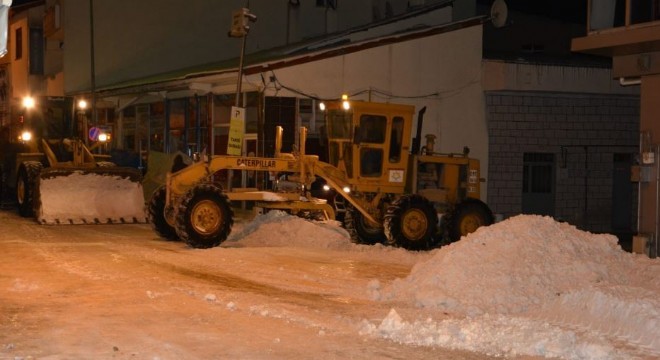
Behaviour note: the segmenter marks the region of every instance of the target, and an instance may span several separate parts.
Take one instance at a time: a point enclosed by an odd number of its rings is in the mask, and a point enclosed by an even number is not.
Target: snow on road
[[[62,271],[103,292],[119,286],[113,312],[102,306],[103,300],[91,300],[96,310],[76,306],[79,316],[64,312],[80,322],[74,332],[114,339],[120,349],[140,347],[131,353],[111,352],[112,357],[161,359],[188,358],[309,358],[310,354],[331,358],[450,358],[477,359],[498,356],[522,358],[603,359],[652,359],[660,357],[660,262],[622,251],[613,236],[587,233],[547,217],[521,215],[481,229],[458,242],[429,252],[413,252],[379,245],[371,246],[351,244],[345,231],[335,223],[315,223],[274,211],[253,220],[238,220],[230,237],[218,249],[187,249],[183,243],[160,241],[142,225],[108,227],[74,226],[65,231],[60,227],[45,227],[24,223],[15,231],[6,231],[0,243],[12,259],[0,258],[0,284],[7,292],[26,294],[24,306],[32,306],[31,297],[48,298],[58,287],[57,274]],[[19,338],[0,333],[0,358],[20,358],[40,351],[50,359],[81,358],[80,344],[55,336],[59,349],[33,341],[23,344]],[[17,247],[29,243],[54,269],[47,270],[53,280],[35,279],[24,263],[17,270],[8,263],[17,256],[26,256]],[[149,319],[149,341],[140,333],[118,323],[132,324],[136,318]],[[159,323],[147,314],[158,308],[167,322]],[[67,282],[66,286],[83,300],[90,295]],[[22,328],[25,334],[41,337],[44,332]],[[20,237],[22,232],[30,232],[38,243]],[[49,312],[49,322],[68,324]],[[176,340],[170,336],[173,328],[181,329]],[[137,288],[143,298],[126,295]],[[14,328],[0,322],[0,331]],[[234,342],[219,334],[231,332]],[[146,299],[148,307],[133,308]],[[200,329],[191,330],[190,318]],[[71,247],[61,242],[68,235]],[[6,297],[0,294],[0,307]]]

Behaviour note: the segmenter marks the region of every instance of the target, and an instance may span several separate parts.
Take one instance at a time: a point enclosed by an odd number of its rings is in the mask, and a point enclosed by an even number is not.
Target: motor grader
[[[319,161],[319,156],[305,154],[306,129],[301,127],[297,150],[292,153],[281,153],[282,127],[276,129],[274,157],[214,156],[167,175],[166,184],[155,191],[148,206],[148,216],[156,232],[166,239],[181,239],[193,248],[207,248],[217,246],[227,238],[233,224],[231,201],[254,201],[257,208],[286,210],[293,213],[320,213],[333,220],[338,211],[344,212],[343,223],[354,242],[366,244],[382,243],[414,250],[436,248],[444,239],[455,240],[479,227],[493,223],[493,216],[487,205],[480,200],[479,160],[468,158],[468,151],[458,154],[438,154],[433,151],[433,137],[428,135],[425,147],[420,146],[421,129],[424,109],[420,112],[415,140],[411,141],[414,112],[413,106],[358,101],[349,104],[335,103],[327,104],[325,113],[329,162]],[[237,188],[227,190],[213,180],[213,174],[223,169],[269,172],[273,174],[286,174],[287,181],[299,186],[276,187],[267,191]],[[339,194],[331,201],[311,196],[311,184],[319,179]]]

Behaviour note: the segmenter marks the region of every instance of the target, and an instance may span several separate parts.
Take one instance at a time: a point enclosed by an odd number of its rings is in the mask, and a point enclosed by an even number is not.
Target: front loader
[[[74,119],[72,98],[43,96],[36,98],[26,98],[24,113],[20,113],[20,121],[11,123],[0,130],[0,151],[1,195],[0,200],[3,204],[17,207],[20,215],[24,217],[35,217],[40,224],[83,224],[147,222],[140,173],[136,168],[115,166],[110,160],[111,156],[98,153],[95,148],[106,145],[102,136],[89,147],[80,139],[81,127]]]
[[[230,201],[255,201],[255,207],[286,210],[293,213],[319,213],[333,220],[338,211],[344,212],[343,223],[354,242],[366,244],[382,243],[414,250],[435,248],[443,241],[453,241],[481,226],[492,224],[493,216],[486,204],[479,200],[480,192],[479,161],[468,157],[466,151],[460,154],[438,154],[434,152],[432,138],[428,136],[426,147],[420,148],[421,111],[415,145],[411,146],[412,124],[414,110],[412,106],[363,102],[353,102],[349,108],[339,103],[327,104],[326,117],[329,162],[320,162],[318,156],[305,154],[306,128],[301,128],[297,153],[281,153],[282,128],[277,128],[274,157],[214,156],[167,175],[166,184],[154,192],[148,207],[148,216],[156,232],[166,239],[181,239],[194,248],[206,248],[219,245],[230,233],[234,221]],[[213,181],[213,174],[223,169],[258,171],[287,174],[287,181],[299,185],[265,191],[253,189],[234,189],[227,191]],[[338,195],[330,201],[312,196],[310,189],[319,178]]]
[[[146,219],[140,173],[137,169],[117,166],[108,160],[109,156],[93,154],[80,139],[41,140],[40,152],[20,152],[15,155],[15,194],[19,215],[26,217],[35,216],[40,224],[94,224],[117,223],[144,223]]]

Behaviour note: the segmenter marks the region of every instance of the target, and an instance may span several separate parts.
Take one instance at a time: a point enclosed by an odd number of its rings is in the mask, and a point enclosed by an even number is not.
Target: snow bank
[[[419,307],[443,311],[462,319],[445,322],[406,322],[391,313],[380,325],[367,331],[403,341],[417,343],[422,338],[433,344],[482,351],[486,348],[495,353],[539,355],[566,358],[623,358],[620,354],[598,336],[606,336],[611,341],[622,341],[645,354],[660,356],[660,341],[656,332],[660,325],[660,287],[657,279],[660,275],[660,266],[656,261],[621,251],[614,236],[593,234],[581,231],[569,224],[557,222],[548,217],[521,215],[478,231],[447,247],[441,249],[428,261],[418,263],[407,278],[398,280],[381,297],[389,299],[412,301]],[[546,340],[537,340],[532,333],[541,334]],[[508,341],[500,342],[501,334],[506,334]],[[512,328],[527,328],[522,333]],[[477,332],[470,330],[479,323]],[[417,336],[430,331],[433,335]]]
[[[416,265],[408,278],[396,284],[397,291],[411,294],[419,306],[441,308],[446,311],[475,315],[487,312],[493,313],[514,314],[528,311],[571,291],[604,282],[623,285],[632,281],[627,275],[628,269],[634,265],[633,255],[622,251],[613,235],[598,235],[581,231],[569,224],[557,222],[548,217],[521,215],[479,230],[441,250],[430,260]]]

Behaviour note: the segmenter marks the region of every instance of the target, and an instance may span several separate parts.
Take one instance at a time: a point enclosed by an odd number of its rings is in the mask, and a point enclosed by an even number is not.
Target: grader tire
[[[166,186],[162,186],[155,190],[148,205],[148,220],[155,232],[161,237],[166,240],[176,241],[179,240],[175,228],[167,222],[165,215],[166,191]]]
[[[450,241],[458,241],[461,237],[477,230],[478,227],[490,225],[494,223],[494,218],[492,212],[486,204],[478,200],[466,200],[455,207],[450,216],[448,223],[449,228],[448,230]]]
[[[343,223],[353,242],[358,244],[373,245],[377,243],[383,243],[385,239],[385,236],[383,228],[372,226],[357,209],[351,206],[346,209]]]
[[[17,175],[16,194],[19,215],[23,217],[30,217],[34,216],[34,200],[37,180],[41,171],[42,167],[41,163],[33,161],[25,161],[20,167]]]
[[[211,184],[200,184],[191,189],[183,198],[179,205],[175,223],[176,232],[180,239],[193,248],[209,248],[217,246],[228,238],[233,222],[233,213],[227,196],[223,194],[221,188]]]
[[[390,205],[385,216],[384,226],[388,245],[400,247],[410,250],[427,250],[437,246],[437,240],[434,236],[437,231],[438,218],[434,207],[425,197],[418,195],[407,195],[399,198]]]

